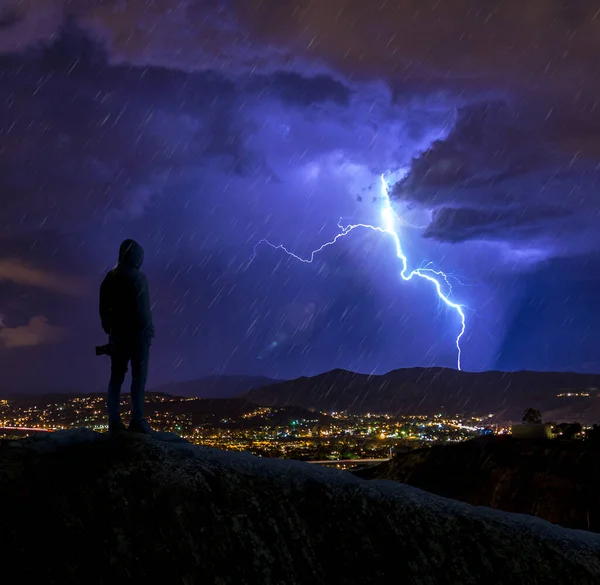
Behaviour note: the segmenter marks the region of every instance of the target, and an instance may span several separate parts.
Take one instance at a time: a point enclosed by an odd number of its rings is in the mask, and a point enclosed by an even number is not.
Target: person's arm
[[[110,335],[112,326],[111,319],[112,297],[111,286],[112,274],[110,271],[104,279],[100,286],[99,305],[99,311],[102,328],[107,335]]]
[[[150,341],[154,336],[154,329],[150,302],[147,278],[141,271],[136,278],[137,308],[139,321],[146,336]]]

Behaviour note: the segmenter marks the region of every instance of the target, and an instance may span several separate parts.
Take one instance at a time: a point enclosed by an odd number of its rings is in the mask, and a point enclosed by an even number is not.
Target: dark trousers
[[[140,422],[144,420],[144,410],[145,386],[147,381],[150,343],[146,340],[140,339],[115,339],[110,340],[112,346],[111,357],[111,375],[108,390],[108,398],[107,402],[109,425],[120,420],[120,399],[121,389],[130,362],[132,376],[131,385],[132,421]]]

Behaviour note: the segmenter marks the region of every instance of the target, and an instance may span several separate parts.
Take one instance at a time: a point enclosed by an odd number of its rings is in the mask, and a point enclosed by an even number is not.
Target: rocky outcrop
[[[535,518],[504,513],[448,500],[396,482],[360,480],[349,473],[297,462],[269,460],[193,446],[168,435],[152,437],[130,434],[113,437],[84,430],[56,433],[42,437],[3,443],[0,449],[0,527],[2,532],[3,572],[23,583],[97,584],[138,583],[263,585],[404,583],[417,585],[494,583],[593,584],[600,582],[600,535],[562,529]]]
[[[487,506],[509,512],[530,514],[563,526],[600,532],[600,446],[582,441],[538,440],[519,440],[508,436],[484,438],[422,449],[396,455],[392,461],[354,472],[357,476],[367,479],[382,479],[399,481],[439,495],[482,506]]]

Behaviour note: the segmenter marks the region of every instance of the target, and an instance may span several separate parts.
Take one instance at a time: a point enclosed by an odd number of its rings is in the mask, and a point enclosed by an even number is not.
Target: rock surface
[[[438,495],[480,506],[487,506],[509,512],[529,514],[566,527],[600,532],[600,446],[579,440],[570,441],[550,440],[520,440],[507,436],[483,438],[397,454],[392,461],[354,472],[360,478],[393,480],[405,483]]]
[[[348,473],[297,462],[267,460],[193,446],[172,435],[145,436],[132,434],[112,436],[79,429],[18,441],[4,442],[0,448],[0,518],[4,574],[18,576],[19,583],[102,584],[128,583],[209,584],[313,585],[401,583],[409,585],[460,584],[596,584],[600,582],[600,535],[563,529],[531,517],[509,514],[448,500],[399,483],[361,480]]]

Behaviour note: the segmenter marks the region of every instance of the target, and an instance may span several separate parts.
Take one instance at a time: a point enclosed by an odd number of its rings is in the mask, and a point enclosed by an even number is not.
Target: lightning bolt
[[[461,370],[462,351],[460,342],[466,330],[466,317],[464,311],[465,306],[451,300],[452,289],[448,275],[441,271],[426,267],[417,268],[409,272],[408,267],[408,260],[403,251],[399,236],[395,226],[397,218],[392,208],[387,181],[383,174],[381,177],[383,206],[381,212],[382,226],[376,226],[368,224],[353,224],[344,226],[338,221],[338,226],[341,231],[332,240],[325,243],[313,251],[308,258],[303,258],[295,254],[282,245],[276,245],[265,239],[260,240],[256,245],[250,262],[256,257],[258,247],[264,244],[276,250],[281,250],[298,261],[309,264],[313,262],[316,255],[333,245],[356,229],[366,229],[390,235],[394,243],[396,255],[402,264],[401,278],[405,281],[409,281],[416,277],[426,280],[432,284],[440,300],[449,308],[455,311],[460,321],[460,330],[455,340],[457,351],[457,369]],[[442,282],[447,286],[446,294],[442,288]]]

